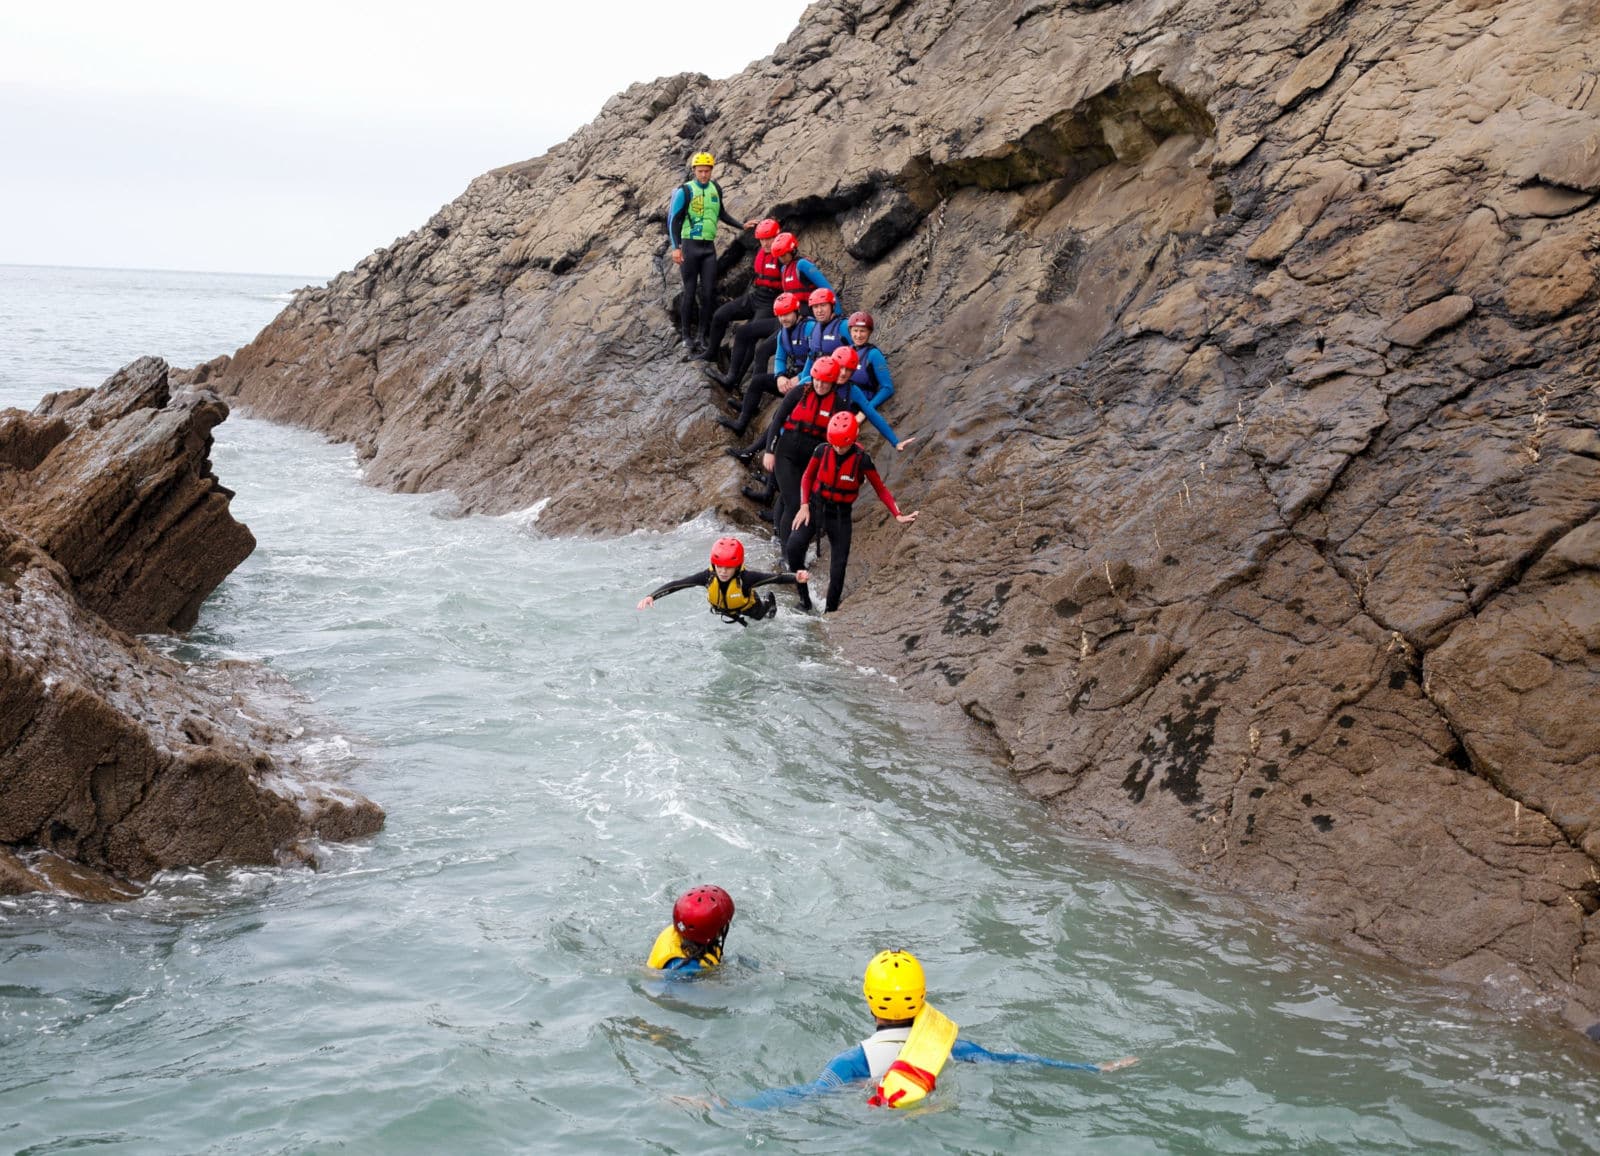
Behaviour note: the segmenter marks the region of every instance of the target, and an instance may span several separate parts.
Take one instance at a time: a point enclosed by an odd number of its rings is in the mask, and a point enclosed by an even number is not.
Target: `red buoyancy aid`
[[[861,485],[870,463],[863,451],[853,446],[850,451],[842,455],[829,447],[818,454],[818,473],[813,491],[813,495],[828,501],[851,505],[859,495]]]
[[[794,293],[803,297],[809,294],[816,286],[802,276],[799,266],[799,259],[780,266],[781,291]]]
[[[848,408],[841,393],[836,387],[823,396],[807,385],[804,394],[795,405],[783,427],[784,431],[793,430],[805,436],[819,440],[825,438],[828,422],[834,413]]]
[[[770,302],[784,289],[784,279],[781,265],[769,251],[763,249],[757,251],[754,258],[754,270],[752,287],[757,297]]]

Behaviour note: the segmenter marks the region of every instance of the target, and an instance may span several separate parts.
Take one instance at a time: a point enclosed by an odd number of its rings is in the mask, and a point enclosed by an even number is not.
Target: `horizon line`
[[[103,271],[132,272],[271,277],[290,279],[310,276],[319,284],[331,281],[336,274],[331,275],[212,269],[162,268],[163,267],[86,265],[8,261],[0,260],[0,268],[65,269],[88,271]]]

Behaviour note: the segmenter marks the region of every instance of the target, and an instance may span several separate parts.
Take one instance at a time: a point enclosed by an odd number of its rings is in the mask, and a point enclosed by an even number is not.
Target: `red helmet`
[[[773,239],[780,234],[780,224],[776,219],[768,218],[759,221],[755,227],[754,234],[757,240]]]
[[[826,432],[827,442],[836,449],[842,451],[847,449],[856,441],[858,424],[853,414],[843,411],[832,414]]]
[[[792,233],[779,233],[773,240],[771,251],[775,257],[782,257],[794,253],[798,247],[798,241]]]
[[[873,317],[870,313],[863,311],[859,311],[850,315],[848,322],[848,327],[864,326],[870,331],[875,329],[875,322]]]
[[[716,885],[702,885],[688,891],[675,902],[673,910],[673,923],[681,938],[689,942],[704,945],[714,944],[725,935],[735,913],[735,903],[726,891]]]
[[[839,365],[830,357],[821,357],[812,363],[810,375],[812,380],[832,384],[838,381],[840,369]]]
[[[834,350],[829,356],[840,367],[841,376],[852,375],[860,364],[860,358],[855,349],[847,345],[842,345]]]
[[[795,293],[786,292],[779,295],[774,301],[772,308],[773,315],[780,317],[786,314],[799,311],[801,303],[799,298]]]
[[[823,304],[833,305],[837,301],[834,292],[827,288],[817,288],[812,291],[807,302],[812,306]]]
[[[711,566],[729,566],[737,568],[742,566],[744,559],[744,547],[739,539],[732,537],[722,537],[715,542],[710,553]]]

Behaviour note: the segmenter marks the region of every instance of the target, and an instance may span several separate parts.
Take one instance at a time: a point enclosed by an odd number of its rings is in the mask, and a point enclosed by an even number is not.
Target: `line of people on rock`
[[[812,262],[799,256],[798,239],[770,218],[741,222],[730,213],[713,175],[714,156],[702,151],[689,158],[694,177],[675,190],[666,219],[670,250],[683,275],[678,324],[686,355],[706,361],[703,372],[730,393],[737,417],[719,416],[718,422],[742,437],[754,424],[762,431],[752,443],[726,451],[747,466],[760,456],[759,489],[743,489],[772,522],[781,560],[792,572],[800,607],[812,609],[805,562],[809,546],[821,535],[828,543],[829,583],[824,610],[836,611],[842,598],[852,538],[854,505],[864,484],[870,484],[898,523],[911,524],[919,513],[902,513],[859,438],[860,425],[869,422],[898,452],[917,439],[899,436],[879,410],[896,392],[887,358],[873,342],[877,322],[866,310],[840,317],[838,291]],[[786,584],[786,576],[743,570],[744,546],[735,539],[717,542],[708,569],[664,584],[638,603],[642,610],[667,593],[695,586],[706,588],[711,609],[730,622],[769,617],[777,608],[773,594],[760,598],[751,592],[760,585]],[[721,222],[753,230],[758,243],[749,288],[738,297],[716,308],[716,241]],[[728,326],[740,320],[726,373],[715,367]],[[767,397],[780,399],[765,426],[756,420]],[[753,365],[758,372],[741,392],[741,381]]]
[[[832,1058],[817,1078],[807,1083],[769,1089],[744,1100],[720,1106],[756,1109],[781,1107],[871,1081],[873,1088],[868,1104],[906,1109],[920,1102],[937,1087],[937,1078],[946,1060],[1016,1064],[1105,1073],[1135,1064],[1138,1058],[1129,1056],[1099,1064],[1060,1060],[1026,1053],[994,1052],[959,1037],[959,1026],[928,1003],[926,977],[921,962],[908,951],[882,950],[865,967],[862,989],[876,1030],[861,1043]],[[647,966],[677,978],[701,976],[720,966],[736,908],[732,897],[721,886],[700,885],[682,894],[674,904],[671,923],[659,932],[647,959]]]

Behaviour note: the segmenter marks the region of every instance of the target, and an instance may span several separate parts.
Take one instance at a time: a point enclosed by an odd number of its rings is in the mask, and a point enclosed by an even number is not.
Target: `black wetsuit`
[[[716,297],[717,257],[714,239],[704,240],[682,237],[684,223],[688,210],[687,185],[682,185],[675,193],[667,224],[670,246],[681,249],[683,258],[680,270],[683,286],[680,301],[680,331],[686,345],[691,344],[694,331],[692,327],[694,302],[699,299],[698,336],[702,345],[708,341]],[[742,229],[742,222],[730,215],[719,184],[710,180],[707,187],[715,187],[719,206],[718,220]]]
[[[774,454],[773,477],[779,490],[773,518],[774,531],[780,542],[788,540],[793,517],[799,508],[801,479],[815,449],[823,444],[828,415],[848,409],[847,399],[834,389],[819,404],[826,412],[811,424],[811,429],[784,428],[800,402],[815,392],[811,385],[797,385],[781,398],[768,429],[764,450]]]
[[[793,573],[771,573],[740,568],[732,581],[738,581],[746,593],[765,585],[797,585],[797,579]],[[759,600],[749,607],[740,611],[725,610],[713,605],[708,608],[726,621],[744,625],[744,618],[761,620],[776,612],[775,599],[770,595],[765,601]],[[714,570],[707,568],[695,574],[669,582],[649,594],[650,598],[657,599],[676,591],[695,587],[708,588],[715,579]]]

